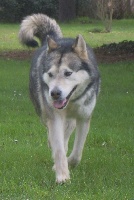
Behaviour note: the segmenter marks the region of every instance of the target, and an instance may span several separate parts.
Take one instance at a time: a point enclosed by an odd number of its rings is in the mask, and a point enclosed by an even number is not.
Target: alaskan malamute
[[[91,116],[95,106],[100,86],[100,77],[95,57],[93,51],[86,43],[82,36],[83,35],[78,35],[76,39],[66,38],[64,39],[60,28],[56,21],[43,14],[35,14],[27,17],[22,21],[19,35],[19,39],[22,44],[33,47],[38,46],[38,42],[34,39],[34,35],[41,41],[41,46],[35,53],[32,62],[30,73],[30,96],[38,115],[41,117],[42,121],[48,128],[48,139],[52,150],[52,154],[54,161],[54,168],[56,175],[56,182],[59,183],[65,182],[66,180],[70,179],[70,175],[68,165],[75,166],[80,162],[85,141],[88,133]],[[74,129],[76,129],[74,145],[72,152],[67,159],[68,144],[69,138]]]

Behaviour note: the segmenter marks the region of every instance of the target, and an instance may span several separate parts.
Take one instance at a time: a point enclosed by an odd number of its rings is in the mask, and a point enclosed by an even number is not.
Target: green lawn
[[[134,81],[133,77],[134,71],[134,61],[129,61],[110,64],[101,64],[100,69],[102,80],[101,92],[92,119],[90,132],[85,145],[82,161],[79,166],[71,171],[71,183],[60,185],[55,184],[55,175],[51,170],[53,163],[51,157],[51,152],[47,144],[47,134],[35,112],[32,104],[29,98],[28,86],[29,70],[30,61],[20,61],[0,58],[0,200],[92,200],[134,200],[134,147],[134,125],[133,121],[134,117],[134,109],[133,105],[134,99]],[[119,42],[123,40],[134,40],[134,32],[133,19],[125,20],[113,21],[113,31],[110,33],[91,33],[91,29],[98,28],[103,29],[101,22],[97,21],[87,24],[80,24],[79,20],[66,24],[60,24],[65,37],[74,37],[80,33],[93,48],[99,46],[104,43]],[[23,49],[19,44],[17,38],[19,25],[11,24],[0,24],[0,51]],[[72,147],[73,137],[70,142],[70,148]]]
[[[134,179],[133,168],[134,164],[133,159],[134,154],[133,149],[134,135],[133,137],[134,125],[133,121],[134,117],[133,100],[134,99],[133,86],[134,62],[126,62],[114,64],[101,64],[100,68],[102,79],[102,86],[100,95],[92,120],[90,132],[88,136],[84,150],[82,161],[79,166],[71,171],[71,183],[60,185],[55,184],[55,174],[51,171],[52,164],[51,153],[47,145],[47,136],[46,131],[40,122],[34,111],[33,107],[29,99],[28,88],[29,61],[8,60],[0,59],[0,106],[1,104],[0,113],[0,187],[0,200],[7,200],[68,200],[130,200],[134,199]],[[72,136],[70,146],[73,140]]]
[[[120,42],[124,40],[133,40],[134,38],[134,20],[132,19],[124,19],[122,20],[113,20],[113,25],[112,32],[110,33],[92,33],[91,31],[95,28],[104,30],[102,29],[104,28],[101,22],[102,21],[91,21],[92,23],[83,24],[78,20],[74,22],[72,22],[68,24],[61,24],[61,28],[65,37],[75,37],[79,34],[82,34],[87,42],[89,44],[93,47],[101,46],[102,44],[107,43],[116,42]],[[5,50],[18,49],[22,49],[21,45],[19,43],[16,39],[18,37],[19,25],[11,24],[0,24],[0,52],[4,48]]]

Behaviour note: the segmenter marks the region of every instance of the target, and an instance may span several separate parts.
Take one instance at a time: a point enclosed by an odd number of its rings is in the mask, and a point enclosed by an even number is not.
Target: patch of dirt
[[[98,63],[112,63],[127,61],[131,61],[133,60],[134,62],[134,53],[127,54],[127,53],[122,54],[119,52],[116,54],[107,53],[107,54],[101,51],[100,53],[97,49],[97,53],[95,49],[95,53],[97,58]]]
[[[98,60],[98,62],[105,63],[110,63],[122,61],[134,60],[134,41],[123,41],[119,43],[117,43],[105,44],[100,47],[99,47],[93,50],[95,50],[95,52],[96,56]]]
[[[118,43],[113,43],[106,45],[102,45],[102,46],[95,49],[94,50],[99,64],[100,63],[112,63],[122,61],[134,60],[134,41],[124,41],[117,44]],[[30,60],[33,55],[33,54],[35,50],[16,50],[12,51],[1,51],[0,53],[0,57],[8,59],[25,60]]]
[[[0,55],[1,59],[2,57],[8,59],[23,60],[30,60],[35,50],[13,50],[11,51],[0,51]]]

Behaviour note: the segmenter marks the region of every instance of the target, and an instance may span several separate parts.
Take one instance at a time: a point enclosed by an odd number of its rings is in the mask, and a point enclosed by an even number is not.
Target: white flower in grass
[[[104,141],[102,144],[102,146],[106,146],[108,144]]]

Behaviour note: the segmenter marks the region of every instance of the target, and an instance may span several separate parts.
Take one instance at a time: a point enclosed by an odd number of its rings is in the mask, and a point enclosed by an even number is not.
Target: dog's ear
[[[58,46],[56,42],[52,39],[48,36],[50,35],[47,35],[46,41],[47,39],[47,44],[48,52],[52,52],[51,51],[56,49],[57,47],[58,49]]]
[[[75,42],[72,47],[75,53],[76,52],[80,58],[84,59],[88,59],[87,48],[86,47],[86,43],[83,37],[81,37],[83,36],[79,34],[76,39]]]

